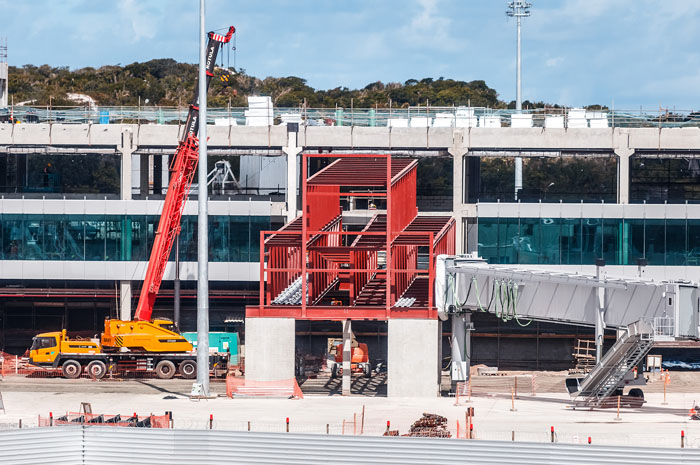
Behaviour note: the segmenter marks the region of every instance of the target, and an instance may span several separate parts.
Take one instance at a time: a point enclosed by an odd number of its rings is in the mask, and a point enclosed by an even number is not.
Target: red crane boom
[[[181,218],[197,165],[199,152],[198,138],[199,122],[199,96],[197,83],[193,100],[190,105],[184,132],[180,139],[176,153],[170,168],[170,180],[165,200],[138,303],[134,320],[150,321],[155,300],[159,290],[172,247],[181,229]],[[226,35],[209,32],[206,54],[206,89],[208,90],[213,73],[218,52],[221,45],[229,42],[236,29],[231,25]],[[199,186],[199,195],[207,195],[207,186]]]

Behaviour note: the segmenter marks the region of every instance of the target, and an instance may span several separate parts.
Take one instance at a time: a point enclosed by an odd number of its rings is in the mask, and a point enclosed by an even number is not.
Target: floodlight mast
[[[507,16],[516,18],[517,30],[516,74],[516,112],[521,114],[522,108],[521,81],[521,18],[530,16],[530,10],[532,3],[518,0],[507,3],[509,8],[506,12]],[[522,157],[515,157],[515,200],[518,201],[519,192],[522,188]]]

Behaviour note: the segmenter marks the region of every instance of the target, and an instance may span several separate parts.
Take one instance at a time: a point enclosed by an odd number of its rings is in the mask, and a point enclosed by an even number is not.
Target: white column
[[[618,174],[617,178],[618,182],[617,187],[618,192],[617,195],[617,201],[621,204],[629,204],[629,189],[630,179],[629,158],[634,152],[634,150],[626,147],[618,147],[614,151],[618,158]]]
[[[291,222],[297,215],[297,198],[298,180],[299,176],[298,171],[299,158],[302,148],[297,145],[298,123],[287,123],[288,139],[287,146],[281,148],[287,156],[287,183],[286,190],[287,222]]]
[[[469,376],[470,354],[470,334],[468,329],[471,319],[471,313],[465,313],[461,314],[455,314],[451,315],[452,338],[451,341],[451,380],[453,385],[457,382],[462,382],[467,380]]]
[[[117,149],[121,154],[121,159],[120,194],[120,199],[125,200],[131,200],[132,196],[132,155],[135,148],[133,144],[133,134],[130,128],[127,128],[122,131],[121,138],[121,142]]]
[[[120,305],[119,312],[119,318],[124,321],[130,321],[132,318],[131,314],[132,314],[131,304],[132,298],[132,290],[131,281],[120,281],[120,297],[119,301]]]
[[[291,318],[246,318],[245,325],[245,360],[246,378],[255,381],[276,381],[293,379],[295,375],[295,320]]]
[[[351,394],[351,380],[352,374],[351,370],[352,344],[352,335],[351,320],[343,320],[343,352],[342,356],[343,358],[342,395],[346,396]]]
[[[387,359],[388,375],[388,397],[424,397],[433,398],[438,396],[439,392],[438,370],[439,366],[439,352],[438,348],[440,324],[438,320],[393,318],[388,321],[388,355]]]
[[[467,153],[467,149],[461,143],[454,145],[447,150],[452,155],[453,161],[453,213],[455,217],[455,252],[458,254],[464,253],[464,232],[465,194],[465,188],[466,184],[464,176],[464,158]],[[461,133],[456,133],[455,138],[456,142]]]
[[[604,337],[605,323],[604,319],[605,315],[605,297],[606,291],[604,287],[599,287],[596,289],[597,307],[595,331],[596,363],[600,363],[603,355]],[[605,272],[601,266],[596,266],[596,277],[599,279],[605,279]]]

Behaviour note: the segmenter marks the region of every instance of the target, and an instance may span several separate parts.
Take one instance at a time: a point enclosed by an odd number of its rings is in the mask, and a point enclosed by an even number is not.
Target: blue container
[[[237,365],[239,357],[239,340],[238,333],[220,332],[209,332],[209,341],[210,351],[214,351],[218,353],[226,353],[230,354],[230,364]],[[181,334],[196,348],[197,346],[197,332],[186,332]]]

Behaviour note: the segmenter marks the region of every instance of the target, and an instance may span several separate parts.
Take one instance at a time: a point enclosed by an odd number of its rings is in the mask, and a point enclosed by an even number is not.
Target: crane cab
[[[51,366],[63,354],[95,354],[101,352],[100,344],[94,340],[86,339],[69,339],[66,335],[66,330],[59,332],[40,333],[32,339],[32,345],[30,349],[30,356],[29,363],[41,366]]]

